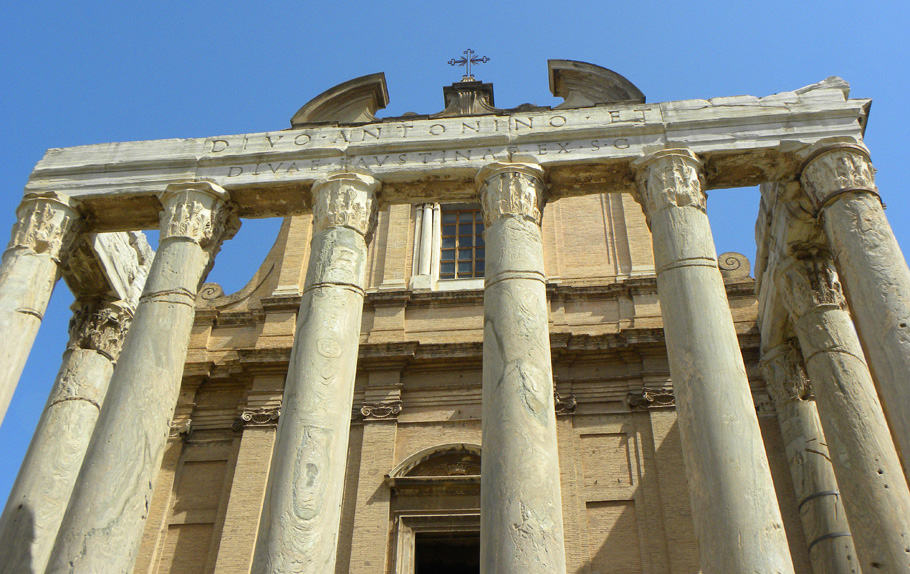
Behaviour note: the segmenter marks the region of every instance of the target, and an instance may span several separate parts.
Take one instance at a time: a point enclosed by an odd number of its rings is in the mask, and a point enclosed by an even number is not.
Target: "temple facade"
[[[296,111],[287,130],[192,139],[115,143],[49,150],[31,175],[0,271],[0,328],[6,336],[0,380],[0,411],[5,413],[56,280],[63,277],[76,296],[69,347],[0,523],[0,573],[49,572],[393,574],[819,573],[910,572],[910,272],[886,220],[864,136],[870,100],[849,98],[849,86],[837,77],[779,94],[654,103],[617,73],[585,62],[550,60],[548,83],[561,105],[495,108],[492,85],[469,78],[445,88],[442,112],[377,118],[389,99],[383,74],[364,76],[329,89]],[[283,217],[274,246],[242,290],[229,294],[204,278],[243,218]],[[715,249],[706,210],[709,189],[758,186],[762,201],[756,222],[757,260]],[[156,252],[140,231],[161,230]]]

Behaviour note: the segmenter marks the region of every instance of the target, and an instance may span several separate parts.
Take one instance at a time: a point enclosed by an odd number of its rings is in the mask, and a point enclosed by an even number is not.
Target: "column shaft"
[[[0,522],[0,547],[6,549],[0,573],[44,572],[55,538],[81,466],[125,333],[132,318],[132,308],[123,302],[77,301],[74,305],[74,316],[70,326],[70,340],[54,385],[12,489]]]
[[[910,369],[910,271],[885,215],[874,181],[874,171],[865,147],[850,145],[819,149],[806,163],[801,178],[803,186],[818,211],[859,332],[898,448],[902,456],[905,475],[910,476],[910,385],[906,379]]]
[[[859,572],[858,562],[826,442],[814,401],[805,397],[809,392],[809,380],[803,369],[798,349],[789,344],[782,344],[762,354],[762,369],[768,389],[774,401],[806,541],[813,570],[817,574],[855,574]]]
[[[888,572],[910,571],[910,493],[880,403],[849,313],[844,309],[833,265],[823,257],[803,260],[785,259],[781,269],[781,289],[805,358],[808,373],[817,397],[818,409],[838,483],[843,494],[844,504],[862,571],[882,570]]]
[[[484,301],[483,386],[482,394],[483,450],[481,482],[481,572],[488,574],[566,573],[560,480],[548,326],[548,313],[540,227],[544,188],[541,168],[531,164],[491,164],[477,175],[484,216],[487,257]]]
[[[709,573],[736,572],[793,573],[789,550],[745,370],[722,279],[716,260],[716,252],[705,208],[705,199],[699,162],[688,150],[665,150],[639,161],[639,193],[652,233],[659,296],[696,532],[699,544],[702,570]]]
[[[204,183],[172,185],[162,197],[161,231],[159,245],[131,328],[127,336],[81,470],[55,544],[47,572],[131,572],[140,543],[149,503],[168,437],[169,427],[178,398],[190,332],[194,318],[196,292],[221,238],[228,212],[224,204],[227,194],[216,185]]]
[[[259,574],[280,574],[287,573],[324,574],[334,572],[339,528],[363,303],[367,243],[375,221],[377,181],[370,176],[341,172],[313,185],[314,232],[305,286],[298,317],[297,328],[285,390],[266,496],[254,557],[252,572]]]
[[[0,421],[2,421],[16,388],[60,272],[59,267],[61,257],[69,249],[78,215],[68,197],[54,193],[26,195],[17,211],[17,221],[13,228],[12,237],[0,264],[0,333],[7,335],[0,353]]]

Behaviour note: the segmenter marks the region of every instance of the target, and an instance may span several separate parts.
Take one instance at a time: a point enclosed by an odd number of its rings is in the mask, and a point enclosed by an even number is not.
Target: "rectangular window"
[[[442,205],[441,245],[439,275],[439,279],[459,279],[482,278],[484,274],[484,250],[483,231],[484,227],[482,215],[480,208],[458,207],[449,207]]]

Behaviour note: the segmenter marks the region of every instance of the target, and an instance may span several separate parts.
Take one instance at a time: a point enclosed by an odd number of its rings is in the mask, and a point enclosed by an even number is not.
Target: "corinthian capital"
[[[479,171],[475,179],[482,207],[485,226],[488,227],[504,216],[511,216],[530,220],[540,226],[545,190],[543,169],[538,164],[524,163],[496,162],[484,167]]]
[[[652,215],[667,208],[692,207],[706,211],[706,196],[704,192],[704,180],[701,161],[689,149],[665,149],[635,161],[633,165],[637,172],[637,189],[636,200],[643,206],[646,217],[649,222]]]
[[[159,198],[163,207],[160,217],[161,240],[176,237],[188,238],[196,242],[204,249],[216,252],[222,240],[232,237],[239,227],[239,222],[233,214],[229,202],[229,194],[221,187],[210,182],[200,181],[169,185],[164,193]]]
[[[314,227],[317,232],[333,227],[346,227],[361,233],[369,243],[376,222],[377,212],[377,204],[376,193],[382,184],[370,175],[354,172],[338,172],[314,183],[312,188]]]
[[[878,195],[874,180],[874,170],[867,150],[864,146],[853,144],[838,144],[838,145],[822,147],[812,152],[804,163],[800,178],[803,187],[816,209],[822,209],[835,198],[843,193],[866,192]]]
[[[17,209],[17,222],[14,224],[9,248],[17,247],[29,249],[37,253],[47,253],[55,260],[59,261],[61,253],[70,246],[75,235],[76,225],[79,216],[71,199],[64,195],[51,192],[45,193],[30,193],[25,196]]]
[[[73,314],[69,326],[69,337],[68,347],[95,350],[113,361],[117,361],[125,336],[133,319],[133,308],[121,301],[104,301],[100,300],[82,301],[77,300],[72,307]]]
[[[805,400],[811,396],[811,387],[800,350],[795,340],[789,340],[762,353],[760,368],[769,393],[776,404],[781,405],[792,400]]]
[[[784,304],[795,322],[817,307],[844,307],[844,298],[832,258],[824,252],[816,253],[799,253],[782,257],[779,263],[779,281],[778,288]]]

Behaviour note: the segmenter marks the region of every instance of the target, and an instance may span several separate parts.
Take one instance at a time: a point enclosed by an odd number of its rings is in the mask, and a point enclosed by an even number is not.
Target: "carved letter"
[[[217,153],[223,151],[228,148],[230,144],[227,140],[221,139],[216,139],[211,141],[212,146],[211,153]]]

